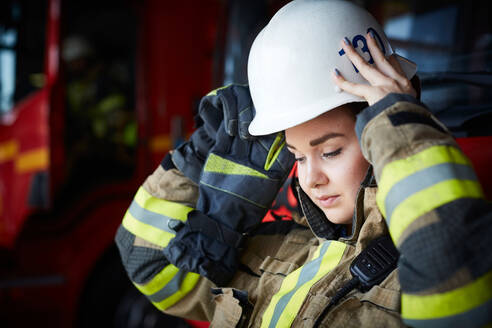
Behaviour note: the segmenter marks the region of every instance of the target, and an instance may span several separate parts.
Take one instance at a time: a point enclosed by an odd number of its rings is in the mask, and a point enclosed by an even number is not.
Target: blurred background
[[[70,1],[66,0],[1,0],[0,5],[0,326],[5,327],[86,327],[207,327],[206,323],[185,321],[158,313],[145,298],[139,295],[126,277],[113,242],[115,232],[138,187],[168,151],[187,138],[193,129],[193,117],[201,97],[214,88],[234,82],[247,83],[246,70],[247,56],[252,40],[275,12],[288,1],[276,0],[211,0],[189,1],[143,0]],[[490,146],[492,130],[492,25],[490,5],[487,1],[362,1],[355,1],[369,10],[382,24],[396,51],[417,63],[422,84],[422,99],[455,135],[466,153],[471,157],[487,195],[491,198],[492,177],[488,170],[492,155]]]

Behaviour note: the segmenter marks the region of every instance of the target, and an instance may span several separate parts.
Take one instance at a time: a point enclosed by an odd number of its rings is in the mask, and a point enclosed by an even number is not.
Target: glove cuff
[[[247,233],[240,233],[231,229],[217,221],[216,221],[199,211],[194,210],[188,213],[188,218],[187,223],[191,232],[198,232],[227,245],[228,246],[233,248],[238,249],[242,248],[243,244],[247,237]]]
[[[182,230],[180,230],[175,238],[171,240],[167,247],[163,249],[164,256],[174,265],[182,270],[197,273],[202,276],[207,278],[213,282],[218,286],[226,286],[233,277],[237,269],[238,263],[238,250],[209,237],[199,232],[191,232],[187,224]]]
[[[173,151],[172,156],[172,162],[174,166],[184,174],[184,175],[197,184],[199,183],[200,176],[203,163],[200,159],[197,158],[192,149],[190,143],[184,143]]]
[[[167,171],[168,170],[177,168],[176,167],[172,161],[172,157],[170,153],[168,153],[163,159],[160,164],[163,169]]]

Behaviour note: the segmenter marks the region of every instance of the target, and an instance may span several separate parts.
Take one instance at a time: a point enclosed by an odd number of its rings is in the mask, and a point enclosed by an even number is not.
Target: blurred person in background
[[[62,58],[66,69],[67,121],[66,143],[68,152],[69,172],[73,172],[75,167],[81,168],[94,167],[95,162],[99,165],[110,165],[112,161],[129,166],[133,165],[131,149],[135,148],[137,135],[136,128],[136,123],[131,105],[127,98],[129,82],[129,77],[124,65],[116,61],[105,63],[95,49],[87,39],[80,35],[70,35],[64,41],[62,47]]]

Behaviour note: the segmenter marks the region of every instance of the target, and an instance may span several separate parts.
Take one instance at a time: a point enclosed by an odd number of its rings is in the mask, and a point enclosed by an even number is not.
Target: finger
[[[402,72],[400,76],[397,80],[398,84],[402,87],[403,91],[410,94],[414,96],[416,95],[416,92],[411,82],[406,76],[402,69],[400,64],[397,58],[393,55],[392,55],[388,58],[389,62],[396,68],[394,69],[399,68]]]
[[[216,134],[223,119],[223,113],[214,106],[207,98],[203,98],[200,104],[199,109],[199,117],[203,120],[205,129],[206,129],[208,134],[212,136]]]
[[[388,60],[395,69],[401,76],[405,77],[405,74],[399,62],[396,57],[393,54],[389,56]]]
[[[367,42],[370,53],[373,58],[377,68],[385,75],[394,79],[397,80],[401,78],[401,67],[393,65],[385,56],[380,49],[378,44],[371,30],[367,35]]]
[[[336,85],[342,90],[365,99],[367,99],[371,91],[371,86],[349,82],[342,76],[338,69],[334,69],[336,71],[332,72],[332,77]]]
[[[398,61],[394,55],[392,55],[386,58],[379,47],[374,36],[371,31],[367,35],[368,46],[372,56],[378,69],[384,74],[391,79],[397,82],[404,92],[412,93],[413,89],[410,82],[403,71]]]
[[[222,102],[224,117],[225,129],[227,133],[231,136],[236,136],[238,133],[238,113],[236,104],[229,106],[227,100]]]
[[[346,37],[345,39],[341,41],[342,48],[344,49],[345,53],[349,59],[357,68],[362,76],[372,85],[379,84],[385,79],[385,76],[375,68],[368,63],[366,61],[353,47],[350,42]]]
[[[252,103],[251,106],[249,106],[244,109],[240,110],[238,117],[239,121],[238,122],[238,126],[239,134],[240,138],[250,140],[248,139],[253,139],[253,136],[250,134],[248,129],[250,124],[253,119],[253,107]]]

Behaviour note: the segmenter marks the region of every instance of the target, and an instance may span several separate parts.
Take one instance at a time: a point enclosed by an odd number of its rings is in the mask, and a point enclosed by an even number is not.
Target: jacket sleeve
[[[175,168],[164,169],[161,164],[146,180],[138,190],[120,225],[115,238],[125,268],[130,279],[139,291],[143,293],[158,309],[171,315],[198,320],[210,320],[213,312],[213,305],[210,292],[211,282],[195,273],[183,271],[168,262],[162,251],[175,235],[173,228],[181,222],[186,220],[188,212],[192,210],[196,203],[198,195],[198,187]]]
[[[388,224],[391,235],[401,254],[399,262],[399,277],[402,289],[402,317],[410,327],[478,327],[492,323],[492,223],[492,206],[484,198],[482,190],[469,160],[462,152],[444,126],[417,100],[409,95],[391,94],[360,113],[357,118],[356,129],[364,156],[373,166],[378,185],[377,204]]]

